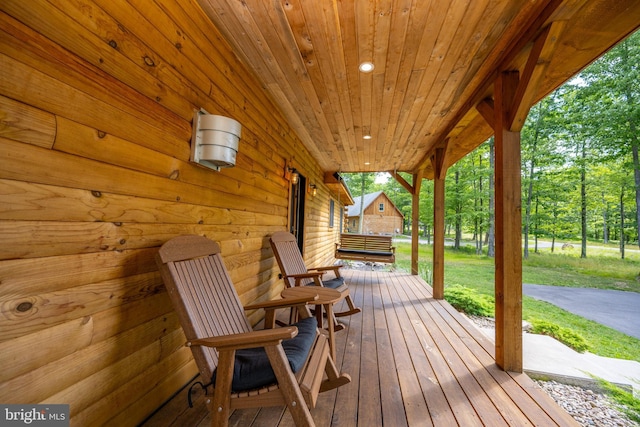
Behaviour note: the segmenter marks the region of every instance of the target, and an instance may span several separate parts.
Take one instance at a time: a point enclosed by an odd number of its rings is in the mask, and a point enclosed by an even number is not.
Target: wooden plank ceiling
[[[492,96],[492,83],[498,70],[517,70],[530,84],[523,94],[528,108],[640,26],[640,1],[634,0],[331,0],[198,0],[206,14],[223,33],[238,55],[255,73],[325,172],[391,171],[416,172],[423,168],[425,178],[433,178],[430,159],[436,147],[445,147],[445,167],[450,166],[491,136],[492,130],[475,106]],[[359,64],[366,61],[372,62],[376,68],[370,73],[359,72]],[[527,65],[532,50],[535,54]]]

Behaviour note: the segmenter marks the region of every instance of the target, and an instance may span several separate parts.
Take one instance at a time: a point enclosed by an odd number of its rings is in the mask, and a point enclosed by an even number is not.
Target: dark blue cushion
[[[264,348],[254,348],[236,350],[232,388],[232,392],[241,392],[266,386],[277,383],[276,377]],[[293,339],[283,340],[282,345],[292,370],[295,373],[303,367],[316,336],[317,327],[316,318],[311,317],[302,320],[292,326],[298,327],[298,333]],[[216,375],[214,371],[212,381],[215,385]]]
[[[323,280],[322,282],[324,286],[328,288],[335,289],[339,287],[344,284],[344,278],[340,277],[339,278],[335,278],[327,280]],[[307,285],[315,285],[313,281]]]

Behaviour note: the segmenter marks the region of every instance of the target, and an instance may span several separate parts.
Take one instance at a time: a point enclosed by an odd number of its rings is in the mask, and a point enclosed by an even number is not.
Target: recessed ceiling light
[[[371,135],[365,135],[364,134],[363,139],[368,140],[370,140],[372,138]]]
[[[365,162],[364,165],[370,165],[370,162]]]
[[[368,73],[374,70],[374,64],[370,62],[364,62],[359,65],[359,69],[361,72]]]

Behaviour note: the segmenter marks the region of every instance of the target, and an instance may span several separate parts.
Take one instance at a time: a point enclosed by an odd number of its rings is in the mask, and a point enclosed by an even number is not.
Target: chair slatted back
[[[270,239],[270,243],[278,263],[281,273],[285,276],[307,273],[307,268],[298,246],[296,238],[291,233],[280,231],[274,233]],[[289,287],[295,287],[295,279],[291,278],[287,278],[284,283]],[[312,279],[303,279],[300,284],[305,285],[312,282]]]
[[[215,242],[200,236],[189,235],[175,238],[164,244],[157,255],[157,261],[165,284],[186,336],[187,340],[252,331],[252,329],[246,317],[241,303],[220,254],[220,248]],[[215,349],[202,346],[193,346],[191,349],[199,369],[204,378],[210,379],[218,363],[218,355]]]

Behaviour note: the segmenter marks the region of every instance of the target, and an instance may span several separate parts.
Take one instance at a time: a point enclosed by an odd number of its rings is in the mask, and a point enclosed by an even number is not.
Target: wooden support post
[[[412,210],[412,239],[411,262],[411,275],[419,275],[419,270],[418,266],[419,262],[419,258],[418,254],[419,248],[419,197],[424,170],[421,169],[413,175]]]
[[[432,279],[433,297],[436,299],[444,299],[444,233],[445,229],[444,225],[445,211],[445,174],[443,170],[443,165],[444,149],[438,148],[432,158],[432,165],[434,172],[434,196],[433,204],[434,208],[433,215],[434,226],[433,235],[433,254]]]
[[[513,101],[520,76],[517,71],[507,71],[499,74],[495,82],[495,235],[496,239],[495,280],[496,359],[496,363],[503,369],[509,371],[522,372],[523,367],[522,354],[522,259],[521,212],[521,170],[520,131],[511,131],[511,124],[509,119],[512,115]]]
[[[505,370],[523,372],[522,351],[522,246],[521,223],[521,170],[520,133],[537,92],[566,24],[561,21],[555,21],[542,31],[535,39],[522,75],[515,71],[504,71],[499,74],[494,85],[494,102],[489,98],[483,100],[476,107],[485,120],[492,126],[495,133],[495,235],[496,240],[495,279],[496,363]]]
[[[417,173],[413,175],[413,182],[411,185],[395,171],[388,171],[388,173],[396,179],[412,196],[412,234],[411,257],[411,275],[419,275],[419,267],[418,269],[419,259],[418,253],[419,247],[419,194],[424,173],[424,169],[420,169]]]

